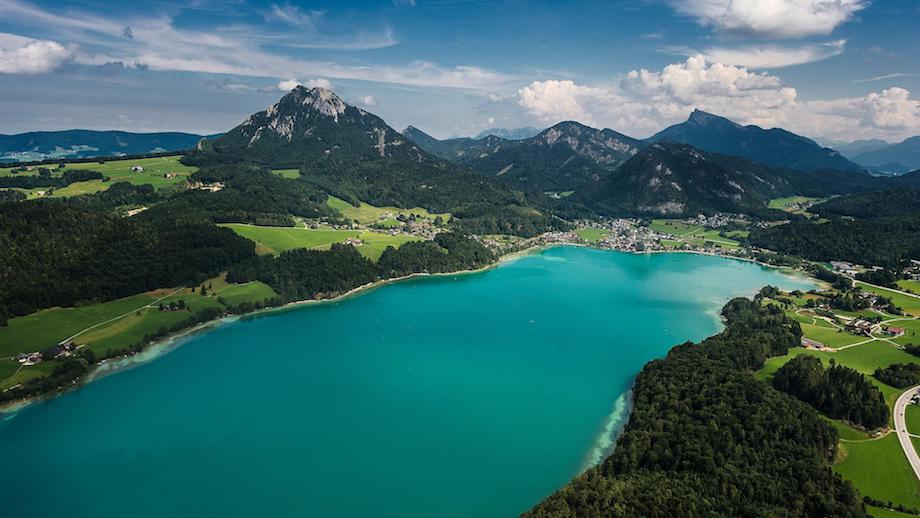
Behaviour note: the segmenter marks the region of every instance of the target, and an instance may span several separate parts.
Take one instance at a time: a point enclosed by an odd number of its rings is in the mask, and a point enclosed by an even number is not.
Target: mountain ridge
[[[764,165],[776,167],[786,167],[806,171],[812,171],[820,169],[836,169],[846,171],[857,171],[866,169],[860,165],[849,160],[833,149],[823,147],[813,140],[781,128],[764,129],[755,125],[743,126],[726,118],[696,109],[690,114],[687,121],[670,126],[645,140],[650,143],[668,140],[691,145],[704,151],[739,156]]]

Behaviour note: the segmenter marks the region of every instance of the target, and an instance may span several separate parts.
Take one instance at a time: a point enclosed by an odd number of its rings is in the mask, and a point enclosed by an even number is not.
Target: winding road
[[[907,390],[899,396],[894,407],[894,418],[895,430],[902,448],[911,466],[916,477],[920,480],[920,458],[911,440],[911,436],[907,429],[905,412],[911,398],[915,395],[920,394],[920,384]]]

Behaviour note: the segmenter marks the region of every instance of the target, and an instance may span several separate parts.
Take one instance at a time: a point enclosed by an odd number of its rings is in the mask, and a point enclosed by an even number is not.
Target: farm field
[[[900,289],[904,291],[908,291],[912,292],[916,294],[920,294],[920,280],[900,280],[896,282]]]
[[[894,304],[903,309],[907,314],[915,316],[920,316],[920,297],[914,297],[895,291],[883,288],[877,288],[866,284],[860,281],[856,281],[856,285],[867,291],[890,298]]]
[[[608,232],[602,229],[592,228],[581,228],[575,231],[578,236],[582,239],[590,243],[596,243],[607,236]]]
[[[688,244],[699,246],[705,245],[708,242],[720,247],[729,248],[737,248],[741,245],[738,241],[720,236],[720,231],[711,229],[707,229],[699,225],[694,225],[688,224],[679,220],[663,219],[653,219],[649,226],[651,229],[661,233],[666,233],[678,237],[681,241],[667,240],[671,245],[665,244],[665,246],[671,246],[678,249],[680,245],[674,245],[673,243],[682,241]],[[739,236],[745,236],[749,233],[745,231],[733,231],[732,234]]]
[[[66,163],[64,170],[79,169],[97,171],[110,178],[108,182],[100,180],[91,180],[83,182],[77,182],[54,192],[53,197],[65,197],[102,191],[108,189],[113,183],[122,182],[128,182],[136,185],[147,184],[153,185],[156,189],[184,183],[189,175],[195,172],[197,168],[181,164],[179,155],[172,156],[126,160],[109,160],[104,162]],[[0,168],[0,176],[12,175],[12,167]],[[52,174],[56,175],[63,172],[51,163],[48,167],[52,170]],[[143,167],[144,171],[140,173],[131,172],[131,167],[136,165]],[[37,166],[35,171],[18,173],[15,175],[37,175]],[[48,190],[39,188],[26,191],[32,198],[37,190]],[[174,173],[178,176],[172,178],[165,178],[165,173]]]
[[[792,213],[799,214],[809,214],[808,212],[800,209],[793,208],[793,206],[811,202],[819,202],[823,200],[823,198],[819,198],[798,196],[771,199],[768,205],[768,208],[781,210]]]
[[[362,202],[358,208],[343,200],[333,196],[329,196],[327,203],[330,207],[337,209],[344,217],[357,221],[361,224],[369,225],[396,215],[403,215],[407,216],[411,214],[430,219],[434,219],[440,215],[445,222],[450,220],[451,215],[448,213],[432,213],[425,209],[418,207],[409,209],[405,209],[396,207],[378,207]]]
[[[273,173],[288,179],[296,179],[301,177],[300,169],[276,169],[272,171]]]
[[[916,405],[907,405],[906,410],[906,422],[908,431],[911,433],[920,435],[920,406]]]
[[[658,232],[671,234],[679,237],[696,233],[704,230],[703,226],[695,225],[689,225],[679,220],[659,219],[653,219],[648,227]]]
[[[420,238],[407,235],[393,235],[363,230],[312,229],[298,227],[271,227],[242,224],[224,224],[225,227],[230,228],[242,236],[256,242],[259,253],[274,254],[298,248],[321,249],[327,249],[334,243],[342,243],[348,238],[354,238],[362,240],[364,244],[356,247],[364,256],[376,261],[388,246],[398,247],[407,242],[422,240]]]
[[[896,434],[891,433],[881,438],[856,442],[842,441],[840,447],[844,450],[841,461],[834,466],[834,470],[846,479],[851,481],[862,494],[883,501],[889,501],[909,507],[920,507],[920,487],[900,446]]]
[[[53,308],[9,320],[9,325],[0,329],[0,391],[32,378],[47,374],[57,364],[52,360],[19,369],[19,365],[12,357],[21,352],[34,352],[52,346],[82,331],[74,340],[79,345],[85,346],[98,355],[130,346],[163,327],[169,327],[188,318],[195,312],[208,307],[220,307],[219,296],[228,304],[263,301],[276,295],[271,288],[260,282],[228,284],[221,276],[202,283],[212,287],[207,297],[188,288],[161,289],[109,302],[73,308]],[[184,300],[189,309],[185,311],[159,311],[158,303],[167,304]],[[99,327],[87,329],[100,323]]]

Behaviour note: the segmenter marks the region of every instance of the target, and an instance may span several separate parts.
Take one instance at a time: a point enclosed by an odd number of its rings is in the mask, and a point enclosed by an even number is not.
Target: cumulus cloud
[[[291,79],[280,81],[277,85],[277,89],[286,92],[292,90],[298,86],[305,86],[309,88],[314,88],[318,87],[331,90],[333,89],[333,85],[329,80],[322,78],[310,79],[302,82],[296,79],[291,78]]]
[[[861,130],[874,129],[885,131],[893,131],[906,130],[913,131],[920,130],[920,100],[911,99],[909,90],[898,87],[893,87],[877,92],[871,92],[863,97],[808,102],[808,107],[811,112],[820,115],[846,119],[850,125],[857,125]]]
[[[72,51],[57,42],[48,40],[33,40],[11,35],[3,35],[0,45],[0,73],[13,74],[32,74],[48,72],[71,60],[73,56]]]
[[[374,107],[378,105],[378,101],[374,96],[370,95],[366,95],[358,98],[358,103],[366,107]]]
[[[595,124],[594,115],[600,105],[608,103],[614,95],[609,91],[602,88],[597,88],[579,85],[570,80],[548,80],[546,81],[535,81],[518,91],[518,103],[527,110],[530,114],[544,122],[557,122],[563,120],[574,120],[589,124]]]
[[[580,85],[568,80],[536,81],[518,91],[518,103],[532,116],[544,122],[555,122],[566,119],[573,119],[592,125],[608,125],[624,132],[638,135],[651,133],[667,125],[683,120],[692,109],[697,108],[724,115],[744,123],[774,125],[782,121],[787,110],[796,106],[796,90],[783,84],[779,78],[765,73],[754,73],[745,68],[709,62],[702,55],[689,57],[685,62],[669,65],[659,71],[635,70],[626,74],[618,84],[598,86]]]
[[[856,97],[826,100],[800,101],[796,90],[784,84],[779,77],[765,72],[756,73],[742,67],[710,62],[701,54],[655,71],[642,69],[629,72],[618,82],[600,85],[583,85],[567,80],[536,81],[518,91],[517,103],[532,117],[546,124],[572,119],[597,127],[609,127],[630,135],[645,136],[685,119],[694,108],[730,118],[742,124],[755,124],[764,128],[783,127],[806,136],[833,139],[882,138],[897,140],[920,132],[920,100],[912,99],[908,89],[894,87]]]
[[[864,0],[666,0],[679,13],[696,18],[701,24],[714,27],[722,31],[762,38],[799,38],[809,36],[830,34],[836,27],[852,18],[854,14],[868,6],[868,1]]]

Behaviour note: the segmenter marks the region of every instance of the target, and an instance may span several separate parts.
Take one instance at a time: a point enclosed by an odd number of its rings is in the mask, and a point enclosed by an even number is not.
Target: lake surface
[[[764,285],[808,289],[811,283],[747,262],[690,254],[634,255],[563,246],[517,259],[487,272],[396,283],[350,299],[237,321],[188,338],[185,344],[161,358],[96,381],[63,396],[25,408],[0,422],[2,514],[8,516],[122,517],[127,516],[506,517],[524,511],[598,459],[609,446],[610,431],[625,419],[625,395],[640,367],[678,343],[719,332],[718,309],[732,297],[750,295]]]

